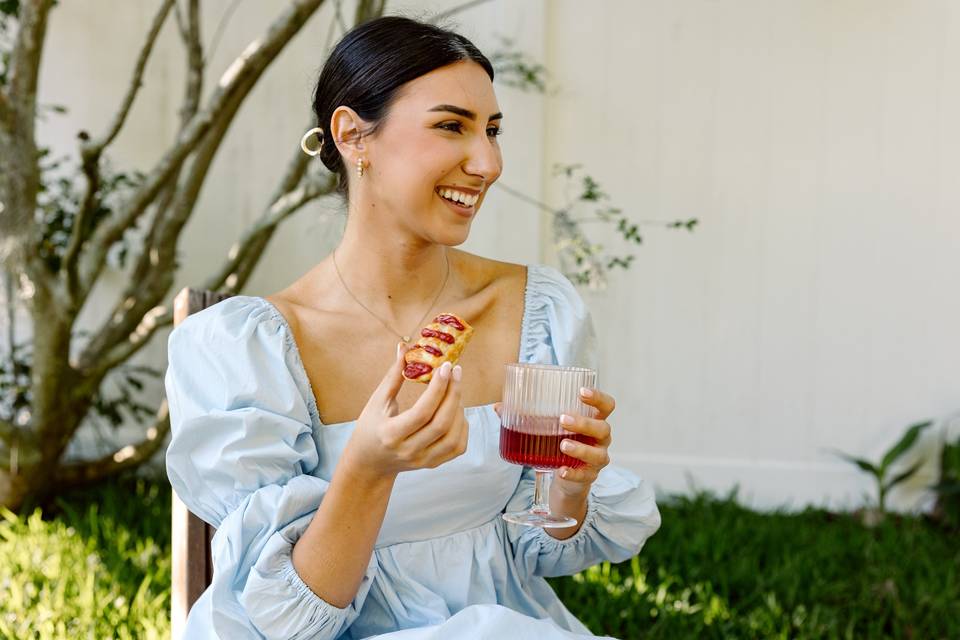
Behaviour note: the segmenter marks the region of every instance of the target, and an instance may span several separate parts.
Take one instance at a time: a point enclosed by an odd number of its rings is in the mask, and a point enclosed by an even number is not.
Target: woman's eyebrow
[[[449,112],[461,116],[470,120],[476,120],[476,114],[468,109],[448,104],[441,104],[429,109],[430,112]],[[488,117],[488,122],[493,120],[502,119],[503,115],[502,112],[498,112]]]

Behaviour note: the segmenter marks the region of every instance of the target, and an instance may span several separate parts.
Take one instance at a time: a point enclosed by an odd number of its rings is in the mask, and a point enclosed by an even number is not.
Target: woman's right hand
[[[353,463],[360,465],[364,472],[389,477],[404,471],[423,468],[434,468],[464,453],[467,445],[468,425],[461,399],[462,369],[446,362],[435,372],[426,389],[412,407],[400,413],[396,397],[404,381],[402,374],[407,345],[399,343],[395,360],[363,409],[345,452]]]

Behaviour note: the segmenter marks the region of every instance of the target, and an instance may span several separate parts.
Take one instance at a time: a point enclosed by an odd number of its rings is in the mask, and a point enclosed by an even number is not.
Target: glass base
[[[576,525],[578,521],[574,518],[554,515],[548,512],[536,511],[529,511],[505,513],[501,517],[506,521],[514,524],[547,528],[566,528]]]

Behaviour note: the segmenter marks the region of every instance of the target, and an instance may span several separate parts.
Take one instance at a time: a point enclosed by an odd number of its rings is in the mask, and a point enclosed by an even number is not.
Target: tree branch
[[[18,19],[19,27],[10,60],[8,87],[9,95],[14,103],[13,108],[22,126],[25,118],[31,119],[27,122],[29,130],[34,131],[32,123],[40,63],[45,36],[48,16],[53,0],[21,0]]]
[[[190,0],[187,29],[183,34],[183,41],[187,51],[187,82],[183,106],[181,110],[181,131],[183,131],[197,112],[202,94],[204,70],[205,65],[200,30],[199,0]]]
[[[147,431],[146,437],[138,443],[125,446],[118,450],[96,460],[66,463],[57,470],[55,483],[64,486],[80,486],[99,482],[130,468],[134,468],[147,461],[161,448],[170,429],[169,413],[167,400],[163,399],[154,423]]]
[[[6,132],[10,132],[12,128],[13,111],[6,94],[4,90],[0,87],[0,130]]]
[[[53,0],[22,0],[19,9],[19,26],[10,56],[8,82],[2,104],[5,125],[0,131],[0,198],[4,209],[0,216],[0,262],[29,263],[35,242],[35,210],[40,178],[35,136],[36,92],[48,14]]]
[[[354,22],[354,26],[357,26],[375,18],[383,16],[386,0],[359,0],[356,9]]]
[[[268,66],[324,0],[294,0],[289,9],[272,24],[264,38],[251,43],[223,76],[207,107],[193,117],[174,145],[160,160],[137,191],[111,219],[100,226],[91,241],[91,248],[84,257],[80,272],[80,279],[83,295],[88,294],[103,268],[108,250],[138,218],[155,198],[183,160],[191,153],[229,108],[232,101],[245,95]]]
[[[15,437],[18,430],[13,423],[5,420],[0,420],[0,441],[4,442],[5,444],[10,445]]]
[[[335,174],[329,174],[320,180],[306,180],[303,185],[279,198],[268,208],[257,222],[245,232],[240,241],[231,248],[228,259],[215,275],[211,277],[202,285],[203,289],[216,291],[225,290],[231,293],[239,292],[244,285],[251,269],[246,269],[246,273],[242,278],[240,272],[247,263],[256,263],[279,224],[307,203],[323,195],[331,193],[335,190],[337,178]]]
[[[168,206],[158,208],[154,222],[126,288],[118,298],[113,310],[94,338],[89,341],[78,360],[78,367],[86,371],[93,370],[95,375],[116,358],[103,355],[117,347],[127,347],[136,334],[145,315],[166,298],[174,282],[176,267],[176,251],[180,233],[192,214],[201,189],[214,158],[224,139],[226,132],[243,102],[246,92],[256,82],[256,78],[249,78],[250,87],[237,94],[213,128],[208,132],[185,172],[186,178],[173,195]],[[188,95],[199,88],[198,84],[188,83]],[[198,63],[203,59],[198,47],[193,58]]]
[[[127,93],[120,107],[107,131],[100,139],[82,145],[81,152],[84,156],[99,156],[105,148],[113,141],[125,122],[136,96],[143,84],[142,80],[145,68],[155,43],[170,10],[174,4],[174,0],[164,0],[154,18],[140,52],[134,70],[133,75],[128,87]]]
[[[182,39],[186,40],[188,31],[186,26],[184,22],[182,14],[180,10],[179,2],[175,2],[174,7],[174,12],[175,22]]]
[[[90,226],[91,219],[99,204],[97,193],[100,187],[100,159],[104,150],[117,136],[127,117],[137,94],[142,86],[142,80],[145,68],[157,38],[175,0],[164,0],[154,18],[138,57],[128,89],[119,109],[103,136],[97,140],[85,140],[82,133],[80,147],[81,165],[86,180],[82,203],[74,223],[62,263],[62,271],[65,275],[67,292],[74,306],[78,308],[82,302],[77,267],[77,259],[83,244],[93,230]]]
[[[227,262],[200,287],[212,291],[222,290],[233,293],[240,291],[247,281],[278,225],[308,202],[334,191],[336,187],[336,176],[331,174],[320,180],[311,180],[276,200],[264,213],[259,220],[246,231],[240,241],[231,250]],[[84,365],[91,368],[84,372],[89,379],[95,379],[128,360],[150,341],[156,331],[173,323],[173,309],[168,305],[158,305],[148,311],[133,331],[109,346],[82,356]]]

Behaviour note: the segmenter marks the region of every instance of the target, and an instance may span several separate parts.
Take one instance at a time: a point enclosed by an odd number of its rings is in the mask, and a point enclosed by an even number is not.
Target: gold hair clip
[[[324,132],[322,128],[318,127],[314,127],[305,133],[301,140],[300,145],[303,151],[310,156],[316,156],[321,153],[324,142]],[[320,144],[315,150],[308,147],[307,142],[315,133],[320,133]]]

